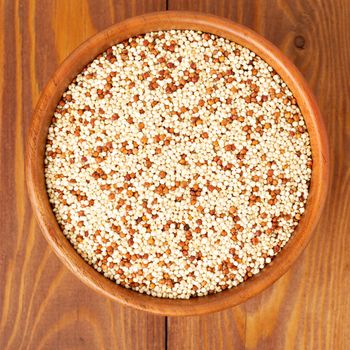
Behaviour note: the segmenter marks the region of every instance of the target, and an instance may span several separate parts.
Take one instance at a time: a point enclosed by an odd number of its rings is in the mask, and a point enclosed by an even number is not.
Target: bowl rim
[[[166,316],[185,316],[205,314],[222,310],[240,304],[264,290],[285,273],[307,245],[324,206],[329,180],[329,163],[328,142],[324,124],[314,98],[304,78],[291,61],[272,43],[252,30],[228,19],[209,14],[185,11],[164,11],[150,13],[130,18],[111,26],[87,39],[63,61],[45,87],[40,96],[33,114],[27,137],[26,152],[26,178],[28,191],[33,210],[44,236],[58,257],[77,277],[94,290],[122,304],[153,313]],[[154,31],[173,29],[189,29],[207,32],[229,39],[252,50],[274,68],[286,83],[296,99],[306,122],[311,142],[313,165],[310,190],[305,212],[293,235],[281,252],[258,274],[236,287],[211,295],[186,300],[157,298],[136,292],[117,285],[93,268],[78,254],[60,229],[50,205],[46,189],[44,173],[44,162],[46,138],[54,109],[66,88],[76,75],[93,59],[112,45],[136,35]]]

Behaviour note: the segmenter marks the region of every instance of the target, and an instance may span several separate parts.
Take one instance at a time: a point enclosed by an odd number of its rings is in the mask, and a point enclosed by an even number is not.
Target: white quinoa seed
[[[245,47],[213,35],[189,30],[172,30],[148,33],[113,46],[90,63],[68,87],[56,109],[49,130],[46,149],[45,172],[48,195],[58,222],[66,236],[80,255],[98,271],[122,286],[157,297],[186,299],[218,292],[236,286],[263,269],[290,239],[303,213],[308,194],[312,167],[311,146],[304,119],[293,95],[277,73],[263,60]]]

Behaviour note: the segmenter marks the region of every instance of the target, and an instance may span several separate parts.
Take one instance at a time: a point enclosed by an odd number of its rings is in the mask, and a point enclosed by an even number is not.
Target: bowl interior
[[[126,305],[162,315],[192,315],[218,311],[238,304],[255,295],[270,285],[282,275],[296,259],[308,242],[323,206],[328,183],[328,147],[326,133],[317,106],[304,79],[292,63],[272,44],[251,30],[228,20],[214,16],[188,12],[174,12],[168,11],[135,17],[115,25],[92,37],[75,50],[60,66],[42,93],[34,113],[28,136],[26,160],[27,181],[28,189],[33,208],[44,235],[59,257],[78,277],[95,290]],[[80,257],[60,230],[50,205],[46,191],[44,172],[45,147],[48,130],[54,110],[64,91],[77,74],[100,53],[112,45],[139,34],[154,31],[171,29],[189,29],[207,32],[226,38],[250,49],[272,66],[287,84],[294,95],[305,119],[310,137],[313,161],[313,167],[310,190],[305,212],[293,236],[279,254],[258,274],[236,287],[213,295],[183,300],[162,299],[148,296],[119,286],[99,273]]]

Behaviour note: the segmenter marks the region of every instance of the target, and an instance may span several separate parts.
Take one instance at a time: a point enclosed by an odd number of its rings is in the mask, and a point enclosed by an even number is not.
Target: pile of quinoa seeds
[[[173,30],[149,33],[115,45],[87,65],[68,87],[55,111],[47,138],[45,172],[48,195],[57,219],[64,233],[79,254],[98,271],[122,286],[157,297],[186,299],[218,292],[234,287],[261,271],[276,256],[291,237],[303,213],[308,194],[312,167],[310,142],[304,119],[292,93],[274,69],[249,49],[214,35],[190,30]]]

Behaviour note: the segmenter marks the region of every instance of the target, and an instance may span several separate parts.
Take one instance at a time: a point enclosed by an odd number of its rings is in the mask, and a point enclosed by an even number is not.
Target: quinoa
[[[191,30],[172,30],[148,33],[131,39],[111,47],[86,66],[70,85],[56,108],[48,134],[46,149],[45,170],[47,190],[54,213],[64,234],[81,256],[98,271],[122,286],[157,297],[186,299],[218,292],[234,287],[261,271],[281,250],[291,237],[303,214],[308,195],[312,168],[311,147],[306,125],[296,100],[286,84],[271,66],[249,49],[218,36]]]

